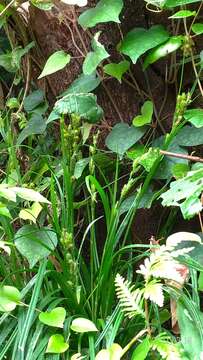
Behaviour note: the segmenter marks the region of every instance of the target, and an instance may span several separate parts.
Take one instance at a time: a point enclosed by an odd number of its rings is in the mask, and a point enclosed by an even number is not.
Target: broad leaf
[[[34,223],[38,222],[37,221],[37,219],[42,209],[42,207],[39,202],[35,202],[30,208],[22,209],[19,214],[19,218],[24,220],[28,220],[33,222]]]
[[[105,59],[109,57],[109,55],[102,44],[98,41],[99,35],[100,37],[100,32],[97,32],[92,41],[92,47],[93,51],[89,52],[86,57],[83,64],[83,72],[85,75],[89,75],[93,73],[97,68],[100,63]]]
[[[34,110],[37,107],[44,102],[44,92],[40,89],[33,92],[25,98],[24,103],[24,107],[25,111],[30,112]]]
[[[184,118],[197,128],[203,127],[203,109],[199,108],[195,109],[191,109],[187,110],[184,114]],[[203,144],[203,139],[202,142]]]
[[[203,23],[196,23],[192,25],[192,31],[197,35],[199,35],[203,33]]]
[[[71,325],[71,329],[76,332],[80,333],[91,332],[97,332],[98,330],[93,322],[85,318],[77,318],[75,319],[74,319]]]
[[[29,44],[24,48],[20,47],[15,48],[10,52],[5,54],[1,54],[0,57],[0,66],[4,67],[6,71],[11,72],[15,72],[20,69],[21,61],[22,57],[29,52],[30,49],[34,46],[34,42],[33,42]]]
[[[186,177],[173,182],[170,185],[170,189],[166,192],[161,195],[162,201],[162,206],[177,206],[181,209],[184,219],[188,219],[202,211],[203,205],[201,201],[200,197],[203,191],[203,168],[197,169],[199,170],[189,172]]]
[[[133,126],[130,127],[128,124],[124,123],[119,123],[115,125],[110,133],[107,137],[105,142],[107,147],[112,151],[120,155],[121,156],[131,147],[137,142],[138,142],[145,133],[146,131],[146,127],[136,128]]]
[[[1,286],[1,283],[0,286],[0,312],[9,312],[15,309],[16,307],[20,302],[21,298],[20,293],[18,289],[12,286],[5,286],[7,285]]]
[[[93,74],[87,75],[81,74],[69,87],[68,89],[61,94],[61,96],[65,96],[69,94],[74,94],[87,93],[91,92],[96,89],[101,82],[101,78],[96,75],[96,72],[91,73]]]
[[[79,24],[85,28],[92,27],[98,24],[99,23],[109,22],[111,21],[115,22],[120,23],[119,16],[120,13],[123,7],[123,0],[101,0],[97,3],[96,7],[91,9],[87,10],[80,15],[79,20]]]
[[[120,83],[122,79],[122,77],[129,69],[130,67],[130,62],[129,62],[125,60],[117,64],[115,63],[111,63],[104,66],[104,72],[109,75],[115,77]]]
[[[32,5],[40,9],[40,10],[47,11],[51,10],[54,5],[54,3],[50,0],[45,0],[47,1],[41,0],[31,0]]]
[[[191,147],[192,146],[202,145],[203,143],[203,127],[199,128],[197,128],[193,126],[186,126],[180,130],[175,139],[175,142],[181,146]]]
[[[12,217],[9,210],[4,204],[0,202],[0,216],[4,216],[9,218],[12,219]]]
[[[49,118],[46,123],[48,123],[60,117],[61,114],[75,114],[79,116],[87,121],[91,123],[95,123],[101,119],[103,115],[103,111],[101,107],[97,104],[97,97],[90,93],[88,94],[73,94],[67,95],[61,99],[56,102],[53,112],[51,113]],[[53,119],[52,114],[54,114],[54,118]]]
[[[34,135],[38,135],[43,134],[46,129],[46,123],[42,116],[41,115],[33,114],[31,117],[31,118],[26,126],[21,132],[18,137],[17,141],[17,145],[21,145],[24,140],[28,137]]]
[[[48,345],[46,351],[46,353],[51,353],[60,354],[65,352],[69,348],[69,344],[65,342],[64,337],[62,335],[58,334],[53,334],[49,339]]]
[[[150,171],[156,161],[160,156],[160,152],[158,148],[151,148],[137,160],[139,164],[141,164],[145,169],[148,173]]]
[[[135,127],[139,127],[148,124],[150,124],[152,119],[153,111],[153,103],[150,101],[146,101],[142,107],[141,110],[141,115],[136,116],[133,120],[133,124]]]
[[[193,16],[193,18],[196,14],[196,11],[185,10],[181,10],[177,12],[176,13],[169,17],[169,19],[180,19],[189,17]]]
[[[131,359],[132,360],[145,360],[150,350],[151,346],[151,344],[149,338],[145,338],[135,349],[133,352]]]
[[[156,26],[152,26],[149,30],[142,28],[136,28],[129,32],[124,38],[119,48],[120,52],[130,57],[133,63],[136,63],[139,57],[145,53],[147,51],[163,43],[168,39],[169,35],[165,28],[163,26],[159,25],[154,25]]]
[[[21,254],[23,256],[27,259],[31,269],[38,261],[47,257],[55,248],[57,244],[57,237],[55,233],[48,228],[44,228],[40,229],[33,225],[25,225],[17,231],[14,238],[14,242],[16,247]]]
[[[168,39],[166,43],[165,43],[150,51],[144,61],[143,68],[145,69],[151,64],[155,62],[161,58],[166,56],[171,53],[175,51],[179,48],[181,47],[183,38],[182,36],[175,36]]]
[[[154,193],[150,188],[143,196],[140,202],[139,203],[138,209],[150,209],[153,201],[154,199]],[[135,199],[139,192],[136,192],[136,193],[128,197],[122,202],[119,210],[119,214],[121,215],[124,213],[125,213],[131,209],[133,205],[137,206],[136,205]]]
[[[38,192],[32,189],[25,188],[21,187],[13,187],[12,190],[13,191],[21,198],[28,201],[32,201],[36,202],[45,203],[49,204],[50,202],[43,196]]]
[[[103,349],[99,351],[99,354],[98,352],[95,358],[95,360],[111,360],[110,353],[110,351],[106,349]]]
[[[194,3],[203,1],[201,0],[166,0],[164,6],[170,8],[172,8],[177,6],[181,6]]]
[[[39,320],[43,323],[49,326],[63,328],[66,315],[66,310],[62,307],[57,307],[50,311],[45,312],[41,312],[39,316]]]
[[[56,72],[63,69],[70,61],[71,58],[69,54],[62,50],[58,51],[57,51],[50,56],[47,61],[42,72],[38,78],[39,79],[43,77],[47,76]]]
[[[77,179],[79,179],[81,176],[84,170],[89,163],[90,161],[90,157],[86,158],[84,158],[79,160],[79,161],[76,162],[74,172],[74,177]]]

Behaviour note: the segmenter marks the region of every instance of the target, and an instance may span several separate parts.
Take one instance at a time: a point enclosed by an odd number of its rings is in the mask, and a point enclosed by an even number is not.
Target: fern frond
[[[143,291],[142,291],[138,289],[134,290],[134,286],[128,281],[118,274],[117,273],[115,281],[116,291],[117,296],[120,301],[120,305],[122,309],[126,316],[130,318],[138,314],[144,316],[144,312],[142,308],[143,300]]]

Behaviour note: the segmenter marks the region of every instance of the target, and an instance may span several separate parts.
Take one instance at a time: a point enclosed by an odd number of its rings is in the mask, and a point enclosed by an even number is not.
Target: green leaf
[[[34,203],[31,207],[23,209],[20,211],[19,216],[20,219],[32,221],[34,223],[38,222],[37,221],[37,219],[42,209],[42,207],[39,202],[34,202]]]
[[[203,206],[201,202],[200,197],[203,191],[203,168],[193,171],[189,172],[186,177],[175,181],[170,183],[170,189],[161,195],[162,201],[162,206],[176,206],[180,207],[182,214],[185,219],[189,219],[202,210]]]
[[[69,87],[68,89],[61,94],[61,96],[65,96],[69,94],[72,94],[87,93],[91,92],[96,89],[101,82],[101,78],[96,75],[96,72],[91,73],[93,74],[87,75],[81,74]]]
[[[75,319],[74,319],[71,325],[71,330],[72,330],[79,333],[92,332],[97,332],[98,330],[93,322],[85,318],[77,318]]]
[[[115,343],[114,343],[110,346],[109,350],[110,354],[110,360],[120,360],[123,354],[121,353],[123,353],[123,349],[122,348],[119,344]]]
[[[165,4],[163,5],[168,8],[173,8],[173,7],[185,5],[194,3],[203,1],[201,0],[166,0]]]
[[[148,151],[139,158],[138,159],[138,163],[142,165],[148,173],[150,171],[156,161],[160,156],[160,152],[158,148],[150,148]]]
[[[136,128],[133,126],[130,127],[128,124],[124,123],[119,123],[115,125],[110,133],[107,137],[105,142],[107,147],[112,151],[120,155],[121,156],[132,146],[141,139],[141,137],[145,134],[146,130],[146,127]]]
[[[106,349],[103,349],[99,351],[99,354],[98,352],[95,358],[95,360],[111,360],[110,353],[110,351]]]
[[[101,119],[103,115],[103,111],[101,107],[97,104],[97,99],[96,95],[89,93],[91,94],[71,94],[67,95],[61,99],[56,102],[54,109],[49,118],[47,121],[47,123],[51,122],[58,117],[59,118],[61,114],[75,114],[79,116],[87,121],[91,123],[95,123]],[[55,118],[51,118],[53,112],[56,117]]]
[[[66,65],[70,62],[71,56],[64,51],[62,50],[58,51],[57,51],[50,56],[47,61],[42,72],[38,78],[39,79],[43,77],[47,76],[56,72],[63,69]]]
[[[31,0],[32,5],[40,9],[41,10],[47,11],[51,10],[54,5],[54,3],[50,0]]]
[[[154,193],[149,187],[149,189],[143,196],[140,202],[139,203],[138,209],[150,209],[154,198]],[[128,211],[129,211],[130,208],[132,208],[133,204],[135,201],[135,199],[138,194],[138,192],[136,192],[136,193],[128,197],[122,202],[119,210],[119,214],[121,215]]]
[[[150,350],[151,344],[148,338],[146,338],[137,346],[132,355],[131,360],[145,360]]]
[[[180,130],[175,139],[175,142],[181,146],[191,147],[193,146],[202,145],[203,143],[203,127],[199,128],[197,128],[193,126],[185,126]]]
[[[129,70],[130,66],[130,62],[129,62],[125,60],[117,64],[115,63],[108,64],[104,66],[104,72],[109,75],[114,77],[120,82],[121,82],[123,74],[124,74]]]
[[[16,98],[9,98],[6,103],[6,106],[10,109],[18,109],[20,105],[19,100]]]
[[[85,168],[89,163],[90,161],[90,157],[86,158],[84,158],[79,160],[79,161],[76,162],[74,171],[74,175],[75,179],[79,179],[81,176]]]
[[[0,66],[4,67],[6,71],[11,72],[15,72],[20,69],[21,64],[21,60],[24,55],[28,53],[30,49],[34,46],[34,42],[32,42],[29,44],[24,48],[20,47],[15,48],[10,52],[5,54],[1,54],[0,57]]]
[[[9,210],[4,204],[0,202],[0,216],[4,216],[9,218],[12,219],[12,217]]]
[[[142,107],[141,110],[141,115],[136,116],[133,120],[133,124],[135,127],[139,127],[148,124],[150,124],[152,119],[153,111],[153,103],[150,101],[146,101]]]
[[[203,23],[196,23],[192,25],[192,31],[197,35],[203,34]]]
[[[143,28],[136,28],[129,32],[123,39],[119,48],[119,51],[124,54],[129,56],[134,64],[137,62],[138,58],[142,55],[147,51],[163,43],[168,39],[169,35],[165,28],[161,25],[154,25],[156,26],[152,26],[149,30],[147,30]]]
[[[33,114],[31,117],[31,118],[25,128],[22,130],[17,139],[17,145],[21,145],[24,140],[28,137],[34,135],[38,135],[43,134],[46,129],[46,123],[42,116],[41,115]]]
[[[180,19],[189,17],[194,16],[196,15],[196,11],[185,10],[181,10],[177,12],[176,13],[169,17],[169,19]]]
[[[199,108],[195,109],[191,109],[187,110],[186,111],[184,114],[184,118],[197,128],[203,127],[203,109]],[[202,142],[203,144],[203,141]]]
[[[190,359],[197,360],[201,359],[200,354],[202,353],[203,345],[202,332],[202,328],[203,314],[198,310],[194,304],[195,303],[191,304],[191,309],[187,308],[181,301],[177,301],[177,314],[178,322],[180,329],[181,342],[186,352],[190,357]]]
[[[12,286],[1,286],[0,284],[0,312],[9,312],[15,309],[16,307],[20,302],[21,297],[20,293],[18,289]]]
[[[46,351],[46,353],[51,353],[60,354],[65,352],[69,348],[69,344],[65,342],[64,337],[62,335],[58,334],[53,334],[49,339],[48,345]]]
[[[78,19],[79,24],[85,28],[92,27],[98,24],[99,23],[103,23],[112,21],[115,22],[120,23],[119,16],[120,13],[123,7],[123,0],[101,0],[97,3],[96,7],[91,9],[87,10],[80,15],[79,20]]]
[[[198,279],[198,289],[199,291],[203,291],[203,272],[200,272]]]
[[[44,102],[44,92],[40,89],[33,92],[25,98],[24,103],[24,108],[26,112],[30,112],[34,110],[37,107]]]
[[[98,41],[99,35],[100,37],[100,32],[97,32],[92,41],[92,47],[93,51],[89,52],[86,57],[83,64],[83,72],[85,75],[89,75],[93,73],[97,68],[100,63],[105,59],[109,57],[109,55],[102,44]]]
[[[182,44],[183,37],[181,36],[176,36],[169,38],[166,43],[163,44],[150,51],[144,61],[143,68],[145,69],[151,64],[173,52],[177,50]]]
[[[50,202],[43,196],[38,192],[32,189],[20,187],[12,187],[14,188],[10,188],[21,198],[24,199],[24,200],[37,202],[50,204]]]
[[[175,178],[178,179],[182,178],[187,175],[187,174],[190,169],[188,165],[189,164],[181,163],[176,163],[178,164],[174,164],[172,168],[172,173]]]
[[[57,307],[50,311],[45,312],[41,312],[39,316],[39,320],[43,323],[49,326],[63,328],[66,315],[66,310],[62,307]]]
[[[31,269],[38,261],[47,257],[55,248],[57,244],[57,237],[55,233],[48,228],[44,228],[40,229],[33,225],[25,225],[17,231],[14,238],[14,242],[16,247],[21,254],[23,256],[27,259]]]

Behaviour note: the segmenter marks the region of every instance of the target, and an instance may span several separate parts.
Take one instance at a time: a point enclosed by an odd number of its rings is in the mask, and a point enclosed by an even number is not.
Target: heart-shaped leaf
[[[89,9],[81,14],[79,18],[79,24],[84,27],[86,28],[95,26],[99,23],[109,22],[111,21],[119,23],[120,22],[119,17],[119,15],[123,7],[123,0],[100,0],[97,4],[95,8]]]
[[[173,52],[177,50],[182,44],[183,37],[181,36],[175,36],[173,37],[172,37],[163,44],[150,51],[144,61],[143,68],[145,69],[151,64]]]
[[[79,94],[83,93],[83,94],[92,92],[95,88],[97,88],[101,81],[100,77],[97,76],[95,71],[92,74],[88,75],[81,74],[76,80],[74,80],[72,84],[68,87],[69,88],[60,95],[63,96],[63,97],[69,94]]]
[[[146,131],[146,127],[136,128],[133,126],[130,127],[128,124],[124,123],[119,123],[115,125],[110,133],[107,137],[105,142],[107,147],[112,151],[122,156],[128,149],[132,146],[143,136]]]
[[[49,326],[63,328],[64,322],[66,315],[66,310],[62,307],[58,307],[50,311],[45,312],[41,312],[39,316],[39,320],[43,323]]]
[[[203,33],[203,23],[196,23],[192,25],[192,31],[197,35],[199,35]]]
[[[14,310],[16,306],[17,305],[19,304],[21,297],[20,293],[18,289],[12,286],[8,286],[4,285],[6,286],[0,286],[0,311],[3,312],[8,312]]]
[[[143,28],[136,28],[130,31],[123,39],[119,48],[119,51],[126,55],[128,55],[131,59],[134,64],[137,62],[138,58],[142,55],[147,51],[163,43],[168,39],[169,35],[168,33],[163,26],[159,25],[154,25],[156,26],[152,26],[149,30],[147,30]]]
[[[130,63],[128,61],[124,60],[117,64],[115,63],[108,64],[104,66],[104,71],[105,73],[114,77],[120,82],[121,82],[122,77],[124,73],[126,73],[130,67]]]
[[[146,101],[142,107],[141,110],[141,115],[136,116],[133,120],[133,125],[136,127],[138,127],[151,123],[153,112],[153,103],[150,101]]]
[[[93,73],[97,68],[100,63],[105,59],[109,57],[109,55],[102,44],[98,41],[99,35],[100,37],[100,32],[97,32],[92,41],[92,47],[93,51],[89,52],[86,57],[83,64],[83,72],[85,75],[89,75]]]
[[[36,223],[38,217],[42,209],[42,207],[39,202],[35,202],[30,208],[22,209],[19,214],[19,218],[23,219],[24,220],[29,220],[33,222],[34,223]]]
[[[52,353],[59,354],[63,353],[69,348],[69,344],[65,342],[64,337],[62,335],[58,334],[53,334],[49,339],[48,345],[46,351],[46,353]]]
[[[93,322],[85,318],[77,318],[75,319],[74,319],[71,325],[71,329],[76,332],[80,333],[91,332],[97,332],[98,330]]]
[[[25,256],[28,261],[31,268],[40,260],[48,256],[55,248],[57,244],[57,237],[55,233],[48,228],[44,228],[40,229],[33,225],[25,225],[16,232],[14,239],[15,245],[18,250],[21,254],[21,255]]]
[[[38,78],[39,79],[43,77],[47,76],[56,72],[62,69],[69,63],[71,58],[69,54],[62,50],[58,51],[57,51],[50,56],[47,61],[42,72]]]
[[[176,13],[169,17],[169,19],[180,19],[189,17],[194,16],[196,15],[196,11],[185,10],[181,10],[177,12]]]
[[[20,133],[17,140],[17,145],[21,145],[24,140],[28,137],[34,135],[38,135],[43,134],[46,129],[46,123],[42,116],[38,114],[34,114],[33,112],[29,121],[26,126]]]

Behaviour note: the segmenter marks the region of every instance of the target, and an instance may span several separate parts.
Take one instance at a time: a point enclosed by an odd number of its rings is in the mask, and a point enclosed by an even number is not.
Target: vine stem
[[[178,158],[185,159],[190,161],[203,163],[203,158],[201,158],[197,156],[188,155],[184,154],[169,152],[164,150],[160,150],[160,152],[162,155],[166,155],[166,156]]]

